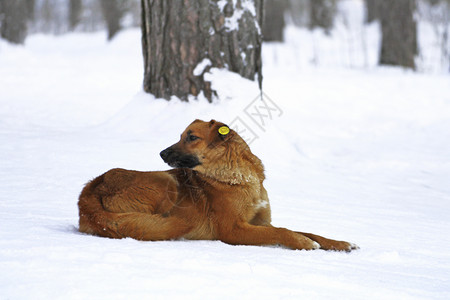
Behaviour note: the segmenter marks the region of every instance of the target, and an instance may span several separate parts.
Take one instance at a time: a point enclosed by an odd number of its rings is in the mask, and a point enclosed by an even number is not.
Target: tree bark
[[[415,69],[415,56],[418,52],[417,39],[417,25],[413,15],[416,8],[415,0],[380,0],[380,12],[382,36],[382,41],[379,65],[390,65],[401,66],[413,69]]]
[[[25,0],[0,0],[0,36],[10,42],[16,44],[23,44],[25,40],[27,33],[27,21],[28,17],[27,4]]]
[[[188,95],[198,96],[202,91],[210,102],[215,92],[211,87],[211,83],[204,79],[204,75],[211,67],[225,68],[251,80],[258,76],[260,84],[262,80],[261,69],[261,43],[262,39],[260,27],[262,20],[262,0],[189,0],[177,1],[155,0],[141,0],[142,10],[142,41],[145,71],[144,76],[144,91],[154,94],[158,98],[164,98],[168,100],[174,95],[184,101],[188,101]]]

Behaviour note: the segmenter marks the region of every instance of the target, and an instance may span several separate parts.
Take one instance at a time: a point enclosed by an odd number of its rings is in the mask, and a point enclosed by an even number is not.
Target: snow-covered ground
[[[260,127],[253,121],[261,121],[254,113],[257,85],[220,70],[213,70],[211,77],[223,100],[212,104],[202,100],[185,103],[155,99],[141,91],[142,65],[139,30],[122,32],[112,43],[106,43],[105,34],[74,34],[58,37],[36,35],[29,37],[24,48],[0,43],[0,299],[329,299],[450,299],[450,76],[443,74],[415,73],[398,69],[373,67],[349,69],[331,65],[315,67],[295,55],[301,44],[266,45],[264,49],[264,91],[273,116]],[[265,162],[267,179],[266,185],[271,201],[274,225],[309,232],[357,243],[362,249],[349,253],[314,251],[293,251],[275,247],[230,246],[217,241],[187,241],[143,242],[130,239],[112,240],[77,233],[77,197],[86,181],[113,167],[143,170],[162,170],[168,168],[159,157],[159,152],[176,141],[181,131],[195,118],[214,119],[249,127],[253,132],[252,150]]]

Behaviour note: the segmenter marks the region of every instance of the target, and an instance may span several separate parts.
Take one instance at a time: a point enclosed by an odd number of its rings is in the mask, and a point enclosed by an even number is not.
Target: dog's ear
[[[229,139],[233,134],[232,130],[226,125],[224,124],[217,124],[216,129],[217,129],[216,132],[217,133],[219,138],[223,141],[225,141]]]
[[[211,120],[210,125],[211,129],[210,136],[211,144],[215,145],[215,144],[227,141],[234,135],[234,131],[227,126],[227,125],[217,121]]]

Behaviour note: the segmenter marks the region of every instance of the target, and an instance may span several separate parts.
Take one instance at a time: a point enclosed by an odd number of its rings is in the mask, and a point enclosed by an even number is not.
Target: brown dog
[[[161,152],[162,159],[175,169],[158,172],[142,172],[119,169],[113,169],[89,182],[82,191],[79,200],[79,232],[114,238],[131,238],[151,241],[177,239],[219,240],[234,245],[281,245],[293,249],[311,249],[342,250],[349,251],[358,247],[347,242],[331,240],[313,234],[296,232],[283,228],[278,228],[271,225],[271,212],[267,193],[262,184],[265,178],[263,164],[250,150],[248,146],[238,134],[222,123],[212,120],[208,122],[195,120],[182,134],[179,142]]]

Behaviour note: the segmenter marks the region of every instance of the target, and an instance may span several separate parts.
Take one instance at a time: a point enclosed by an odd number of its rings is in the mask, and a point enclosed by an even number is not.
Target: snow
[[[237,298],[256,299],[450,299],[450,217],[450,75],[437,72],[415,73],[394,68],[345,68],[332,61],[313,67],[308,61],[312,56],[305,52],[295,60],[294,54],[299,48],[292,37],[286,44],[265,45],[263,52],[264,66],[264,93],[279,108],[261,129],[255,116],[245,113],[259,95],[257,84],[225,71],[213,69],[207,75],[222,99],[211,104],[204,98],[187,103],[157,99],[141,91],[142,67],[139,30],[127,30],[108,44],[104,34],[74,34],[58,37],[35,35],[28,38],[25,47],[16,47],[0,41],[0,286],[0,299],[199,299],[203,298],[224,299]],[[293,251],[277,247],[230,246],[218,241],[183,241],[143,242],[130,239],[112,240],[78,233],[77,197],[85,182],[111,168],[118,167],[141,170],[163,170],[168,168],[158,156],[160,151],[178,140],[180,132],[195,118],[220,120],[230,124],[238,119],[256,134],[250,148],[264,162],[274,225],[357,243],[362,249],[349,253],[319,251]],[[303,35],[290,28],[287,36]]]
[[[212,65],[212,63],[208,58],[204,58],[200,63],[199,62],[195,68],[194,67],[193,74],[195,76],[199,76],[204,72],[207,67]]]
[[[217,4],[221,12],[223,12],[227,5],[231,5],[233,14],[229,17],[225,17],[225,21],[224,28],[228,31],[235,31],[239,29],[239,22],[245,12],[249,13],[253,16],[256,16],[255,5],[254,0],[243,0],[239,3],[239,7],[237,1],[233,0],[232,3],[226,0],[218,0]],[[256,28],[260,29],[259,28],[259,24],[255,21]]]

